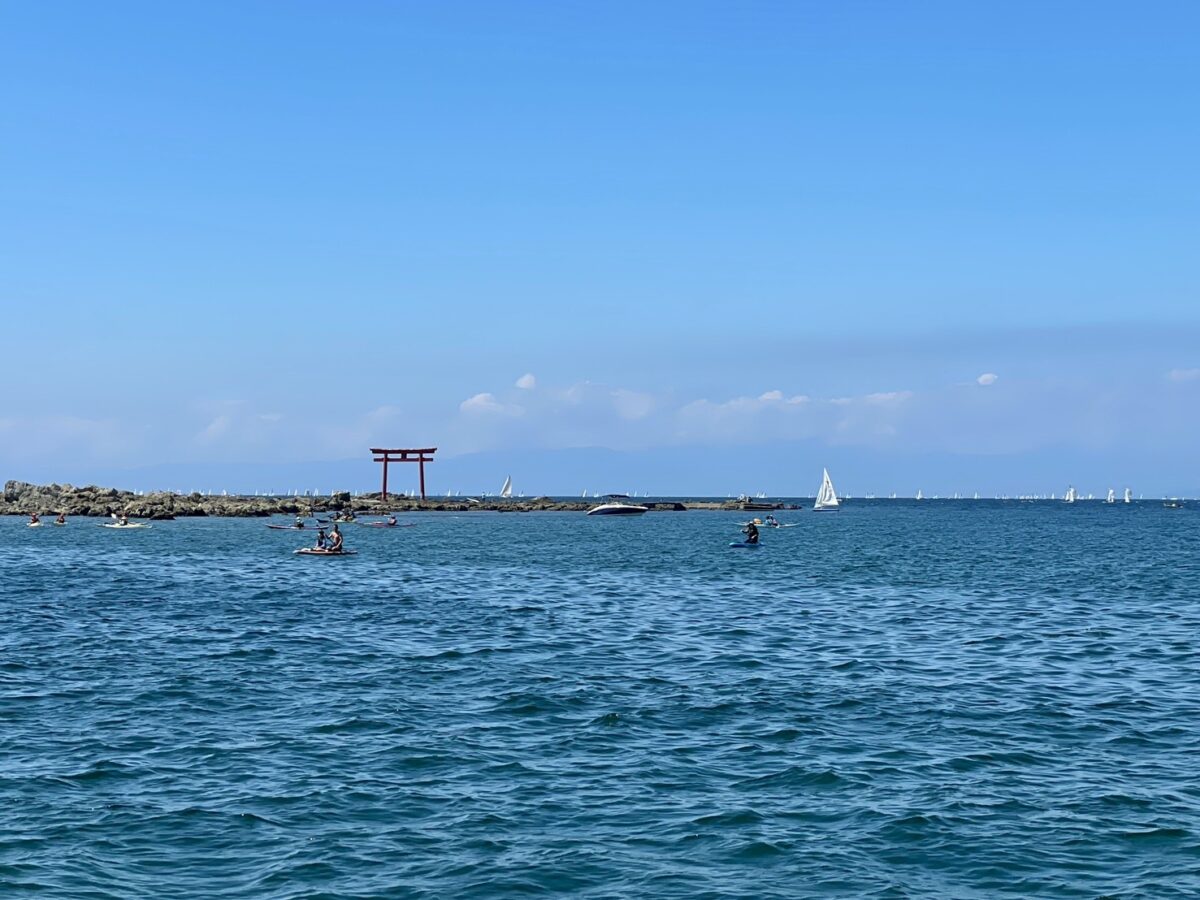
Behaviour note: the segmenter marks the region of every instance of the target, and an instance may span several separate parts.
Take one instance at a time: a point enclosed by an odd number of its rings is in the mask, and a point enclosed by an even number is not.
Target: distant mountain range
[[[919,487],[926,496],[1017,494],[1053,492],[1060,496],[1070,483],[1084,496],[1131,487],[1135,496],[1199,496],[1200,487],[1172,475],[1190,470],[1183,459],[1126,459],[1100,453],[1085,455],[1048,450],[1018,455],[990,456],[904,454],[812,442],[712,447],[689,447],[620,451],[602,448],[486,452],[439,457],[425,469],[429,495],[498,493],[506,477],[512,475],[514,494],[578,497],[582,492],[674,496],[718,496],[765,493],[769,496],[814,496],[824,467],[828,467],[839,494],[913,496]],[[0,475],[37,483],[67,482],[79,485],[89,483],[128,489],[245,493],[379,491],[381,469],[365,451],[361,458],[324,461],[269,463],[175,463],[130,468],[96,467],[67,472],[28,466]],[[388,483],[392,491],[415,491],[418,485],[416,465],[392,465]]]

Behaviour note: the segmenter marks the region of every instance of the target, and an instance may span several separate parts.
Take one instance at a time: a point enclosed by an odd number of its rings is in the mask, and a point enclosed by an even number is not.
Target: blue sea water
[[[1194,897],[1200,894],[1200,510],[1167,511],[1157,505],[852,502],[840,514],[783,513],[800,527],[765,533],[759,551],[729,550],[744,514],[693,512],[604,520],[573,514],[418,514],[404,530],[347,529],[352,559],[293,557],[305,536],[265,529],[262,520],[182,520],[122,533],[76,519],[66,528],[27,529],[13,517],[0,523],[0,895],[65,898],[668,897]]]

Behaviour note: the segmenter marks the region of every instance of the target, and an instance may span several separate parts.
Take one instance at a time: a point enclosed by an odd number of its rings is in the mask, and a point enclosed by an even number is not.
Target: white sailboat
[[[511,476],[507,476],[504,482],[499,495],[502,498],[507,499],[512,497],[512,481]]]
[[[813,511],[837,511],[840,505],[830,478],[827,469],[823,469],[823,479],[813,507]]]
[[[1126,505],[1132,503],[1132,492],[1130,488],[1126,488],[1124,491],[1123,501]]]
[[[1077,493],[1073,486],[1069,486],[1067,491],[1064,496],[1063,502],[1068,503],[1075,503],[1077,499]]]
[[[1116,502],[1115,497],[1115,489],[1110,488],[1107,493],[1105,503],[1109,504],[1113,504]]]
[[[923,496],[921,489],[918,489],[918,490],[915,497],[916,500],[920,501],[924,499]]]

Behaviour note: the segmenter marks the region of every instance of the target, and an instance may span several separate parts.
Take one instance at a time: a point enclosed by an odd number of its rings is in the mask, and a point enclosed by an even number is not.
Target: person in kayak
[[[56,524],[61,525],[67,524],[66,517],[64,513],[59,513],[56,519]]]
[[[753,522],[748,522],[742,530],[746,537],[745,543],[750,544],[757,544],[759,541],[759,531],[757,525]]]
[[[33,525],[36,524],[40,524],[40,519],[37,513],[30,513],[30,520],[29,524]]]
[[[336,523],[332,528],[328,550],[332,553],[340,553],[343,549],[343,537]]]

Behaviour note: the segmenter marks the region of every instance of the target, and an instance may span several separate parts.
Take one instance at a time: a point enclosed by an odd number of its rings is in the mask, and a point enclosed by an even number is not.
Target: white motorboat
[[[649,511],[649,507],[623,502],[615,501],[601,504],[589,510],[586,515],[640,515]]]

